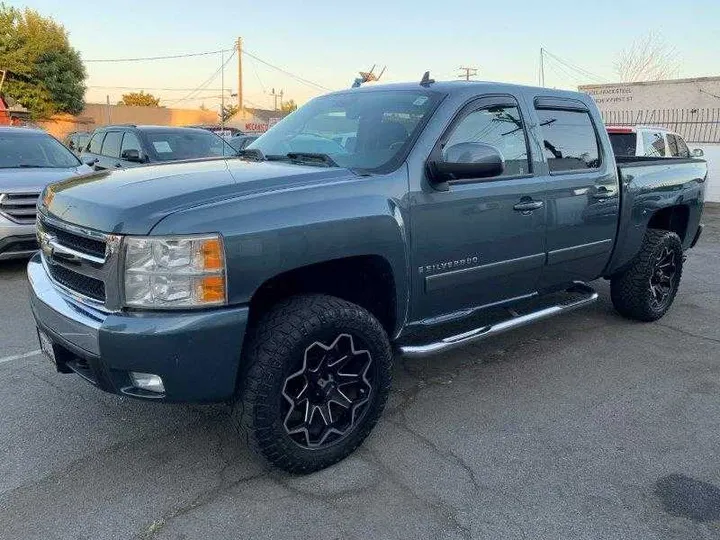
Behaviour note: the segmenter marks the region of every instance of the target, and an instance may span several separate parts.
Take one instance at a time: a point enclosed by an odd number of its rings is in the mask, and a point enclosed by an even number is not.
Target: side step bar
[[[478,328],[456,335],[448,337],[436,342],[420,345],[407,345],[398,347],[400,352],[403,356],[414,358],[420,358],[444,352],[486,339],[517,328],[548,318],[580,308],[596,301],[598,297],[597,292],[589,286],[583,283],[576,283],[572,288],[572,292],[578,292],[584,295],[581,299],[550,306],[536,311],[521,315],[515,314],[510,319],[491,325]]]

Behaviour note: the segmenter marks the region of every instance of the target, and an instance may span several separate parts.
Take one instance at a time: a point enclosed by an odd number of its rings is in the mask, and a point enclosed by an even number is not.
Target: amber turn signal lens
[[[225,282],[223,276],[210,276],[201,278],[198,284],[198,298],[201,302],[208,303],[214,303],[223,302],[225,299]]]
[[[201,246],[201,253],[204,270],[219,270],[224,269],[223,252],[220,240],[216,237],[211,239],[204,240]]]

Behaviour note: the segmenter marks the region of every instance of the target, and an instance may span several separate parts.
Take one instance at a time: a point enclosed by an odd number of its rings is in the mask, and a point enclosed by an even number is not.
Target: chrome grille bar
[[[17,223],[25,224],[34,222],[36,217],[37,210],[36,207],[39,193],[2,193],[0,196],[0,214]]]

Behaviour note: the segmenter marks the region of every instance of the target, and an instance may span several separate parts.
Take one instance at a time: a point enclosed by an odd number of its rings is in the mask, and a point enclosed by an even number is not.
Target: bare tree
[[[653,81],[670,79],[676,76],[679,70],[678,54],[676,50],[666,42],[662,35],[650,31],[645,36],[634,41],[630,46],[619,53],[614,64],[615,71],[623,82]]]

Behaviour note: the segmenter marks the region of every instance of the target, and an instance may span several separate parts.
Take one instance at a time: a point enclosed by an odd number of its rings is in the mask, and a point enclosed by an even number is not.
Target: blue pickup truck
[[[427,75],[421,82],[356,88],[315,98],[250,145],[240,157],[99,172],[52,185],[43,192],[38,208],[38,232],[41,250],[28,264],[32,304],[42,348],[60,373],[76,373],[103,390],[158,402],[227,402],[233,404],[232,419],[250,445],[275,466],[300,474],[321,469],[347,456],[362,443],[380,417],[391,387],[391,367],[395,355],[422,356],[438,353],[589,304],[598,296],[588,283],[600,277],[610,279],[612,301],[622,316],[643,321],[655,321],[668,311],[677,292],[687,251],[698,241],[707,169],[703,159],[616,158],[596,107],[589,96],[573,92],[482,82],[433,82]]]

